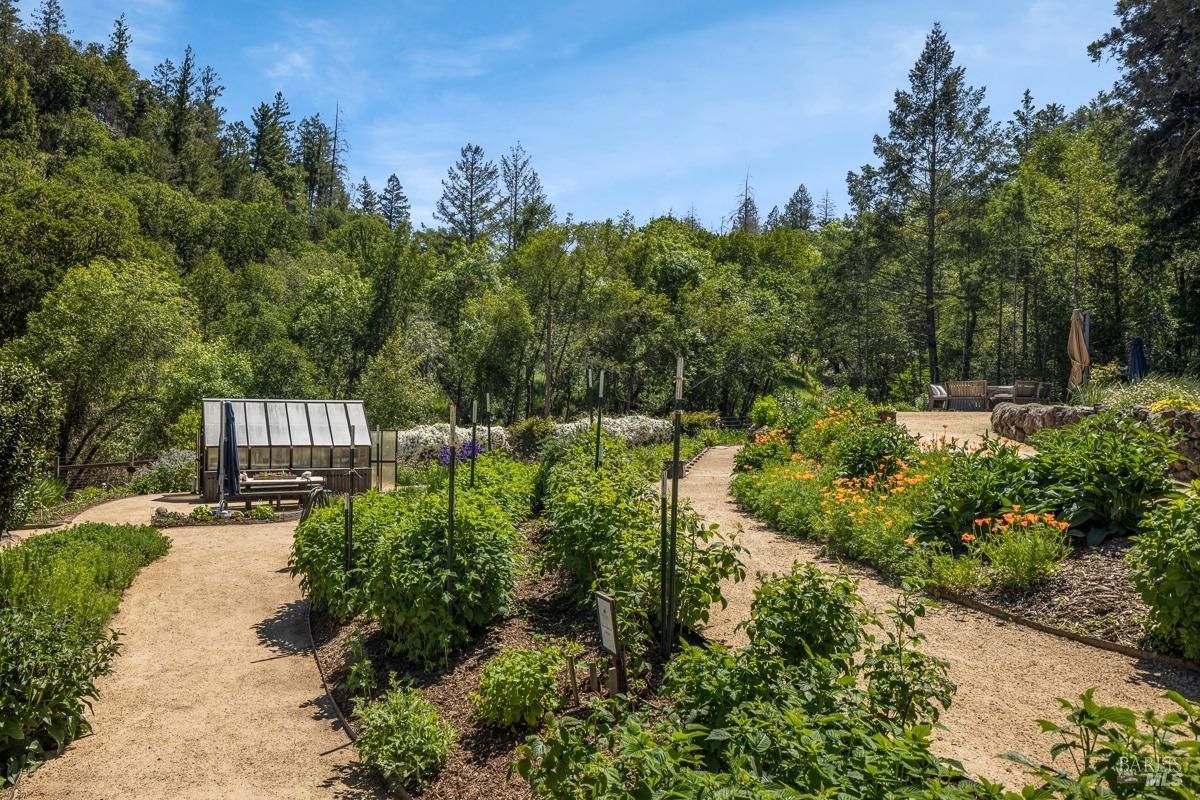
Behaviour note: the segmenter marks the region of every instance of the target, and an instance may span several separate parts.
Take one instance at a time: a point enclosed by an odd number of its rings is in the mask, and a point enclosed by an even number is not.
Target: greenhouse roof
[[[206,445],[213,446],[220,440],[222,405],[227,399],[233,406],[237,442],[239,446],[261,447],[274,446],[351,446],[351,427],[354,431],[355,446],[370,446],[371,442],[362,400],[339,401],[205,398],[203,402],[203,432]]]

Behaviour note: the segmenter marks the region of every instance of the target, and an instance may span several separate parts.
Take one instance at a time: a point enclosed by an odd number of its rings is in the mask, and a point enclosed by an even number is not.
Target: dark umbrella
[[[1129,363],[1129,377],[1131,381],[1137,381],[1146,377],[1149,373],[1149,366],[1142,337],[1138,336],[1132,339],[1130,350]]]
[[[222,442],[219,453],[220,465],[220,472],[219,479],[222,496],[221,501],[223,507],[225,496],[236,496],[240,494],[240,484],[239,480],[240,466],[237,445],[235,418],[232,403],[228,401],[223,401],[223,415]]]

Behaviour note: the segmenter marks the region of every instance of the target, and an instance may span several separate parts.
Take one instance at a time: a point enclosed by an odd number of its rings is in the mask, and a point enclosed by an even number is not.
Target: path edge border
[[[305,596],[306,611],[305,615],[306,629],[311,652],[319,674],[323,689],[329,702],[342,725],[342,729],[351,745],[356,744],[357,736],[333,695],[319,656],[312,630],[312,605],[310,599]],[[402,800],[412,800],[411,795],[402,787],[396,787],[388,790],[394,793]],[[15,800],[15,795],[8,799]]]
[[[1099,649],[1137,659],[1154,662],[1167,666],[1200,674],[1200,665],[1183,658],[1153,652],[1113,642],[1039,622],[978,600],[944,589],[937,589],[930,592],[933,597],[984,613],[999,619],[1035,630]]]

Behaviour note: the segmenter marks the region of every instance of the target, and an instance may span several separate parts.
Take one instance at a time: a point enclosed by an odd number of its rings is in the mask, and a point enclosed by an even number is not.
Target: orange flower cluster
[[[849,407],[844,408],[830,407],[825,407],[823,416],[815,421],[810,427],[811,430],[818,431],[828,427],[841,424],[850,421],[853,416],[853,410]]]
[[[1054,527],[1064,532],[1070,529],[1070,522],[1058,520],[1050,513],[1039,514],[1031,513],[1020,514],[1020,505],[1012,505],[1012,512],[1007,512],[997,517],[988,517],[978,518],[973,521],[974,528],[984,533],[1002,534],[1014,528],[1027,528],[1038,525],[1046,525]],[[963,534],[963,540],[968,542],[967,536],[975,537],[972,533]]]
[[[762,431],[756,434],[754,438],[753,443],[757,445],[777,442],[781,443],[785,441],[789,432],[787,428],[775,428],[767,431]]]

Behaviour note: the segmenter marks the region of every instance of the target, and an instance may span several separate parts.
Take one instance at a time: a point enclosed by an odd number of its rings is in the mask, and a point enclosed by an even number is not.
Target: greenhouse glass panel
[[[286,469],[290,467],[292,462],[291,455],[291,448],[284,446],[273,446],[270,448],[271,454],[271,461],[270,466],[274,469]]]
[[[210,470],[217,470],[219,466],[218,463],[218,446],[208,446],[206,449],[206,460],[205,469]]]
[[[333,467],[339,469],[349,469],[351,466],[351,456],[352,448],[348,447],[335,447],[333,450]]]
[[[335,444],[331,430],[331,422],[324,403],[315,402],[306,404],[307,407],[312,438],[311,443],[314,447],[321,446],[330,446]]]
[[[286,404],[279,402],[267,402],[266,407],[268,426],[268,431],[271,447],[285,447],[291,443],[288,417]]]
[[[288,402],[286,406],[288,424],[290,435],[290,441],[293,446],[301,446],[310,445],[312,441],[311,436],[307,411],[305,403],[297,402]]]
[[[327,469],[331,468],[331,447],[313,447],[311,450],[311,467],[315,469]]]
[[[235,422],[235,430],[236,442],[240,448],[248,444],[246,422],[245,403],[240,401],[236,401],[231,403],[234,412]],[[245,460],[243,457],[242,461],[243,467],[245,464]]]
[[[244,442],[239,438],[239,444],[243,443],[253,448],[269,446],[270,442],[268,431],[265,404],[260,401],[248,401],[244,403],[246,426],[246,438]],[[255,460],[255,467],[262,466],[256,455]]]
[[[329,427],[332,437],[332,444],[339,446],[347,446],[351,445],[350,434],[350,423],[346,411],[346,405],[342,403],[325,403],[324,406],[328,413]]]
[[[204,400],[203,405],[203,426],[205,443],[217,447],[221,436],[221,402],[216,400]]]
[[[266,469],[270,468],[270,448],[266,447],[250,447],[250,453],[251,461],[247,468],[258,470]]]
[[[345,404],[345,408],[348,418],[349,424],[354,427],[355,435],[355,440],[354,444],[361,446],[371,444],[372,441],[363,405],[360,403],[348,403]]]

